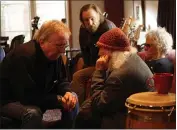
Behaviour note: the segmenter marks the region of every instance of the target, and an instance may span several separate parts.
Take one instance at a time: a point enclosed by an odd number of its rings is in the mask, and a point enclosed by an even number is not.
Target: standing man
[[[96,45],[96,43],[101,35],[105,32],[115,27],[116,27],[114,23],[106,19],[105,18],[99,7],[93,4],[87,4],[82,7],[80,11],[80,20],[82,24],[80,27],[80,30],[79,39],[81,51],[84,61],[84,69],[81,70],[77,72],[73,75],[73,79],[71,83],[71,88],[72,86],[73,91],[77,93],[79,100],[80,105],[85,99],[85,89],[87,81],[91,78],[93,71],[94,73],[96,61],[98,58],[98,48]]]
[[[27,129],[36,128],[43,128],[42,121],[42,115],[47,109],[51,109],[58,108],[62,110],[62,122],[67,128],[71,128],[73,121],[77,114],[78,110],[77,95],[71,91],[69,85],[70,84],[67,80],[65,69],[61,56],[61,54],[65,52],[65,48],[71,34],[67,26],[61,22],[56,20],[52,20],[44,23],[34,36],[34,40],[28,42],[19,46],[11,51],[5,58],[1,64],[0,69],[0,77],[1,99],[1,115],[18,121],[21,123],[21,128],[29,128]]]

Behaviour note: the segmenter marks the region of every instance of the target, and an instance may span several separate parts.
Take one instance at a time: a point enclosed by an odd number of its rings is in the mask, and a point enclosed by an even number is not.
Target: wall
[[[75,0],[71,0],[70,3],[71,1],[70,5],[71,5],[70,7],[71,19],[70,23],[71,22],[72,38],[72,44],[73,46],[71,47],[76,48],[80,48],[79,43],[79,30],[81,23],[79,19],[79,15],[81,7],[86,4],[91,4],[89,3],[97,4],[100,8],[103,13],[104,11],[104,1],[102,0],[79,0],[81,1],[77,0],[79,1]]]
[[[150,25],[152,29],[157,27],[157,17],[158,5],[158,1],[156,0],[154,1],[145,1],[146,9],[145,14],[146,12],[146,26]]]
[[[146,19],[145,17],[146,21],[146,26],[147,28],[149,24],[152,28],[155,28],[157,25],[157,14],[158,4],[158,0],[154,0],[152,1],[146,0],[145,3],[145,7]],[[130,16],[134,17],[135,19],[136,17],[136,6],[140,6],[141,9],[141,1],[139,0],[135,0],[134,2],[130,0],[124,0],[124,17],[126,18]],[[142,12],[140,10],[140,12],[142,16]],[[133,7],[134,4],[134,9]],[[134,14],[133,12],[134,10]]]
[[[129,0],[125,0],[124,3],[124,17],[127,18],[130,16],[134,17],[132,16],[134,16],[133,11],[133,1]]]
[[[120,27],[122,19],[124,16],[124,9],[123,11],[124,5],[124,0],[104,0],[105,13],[106,12],[108,13],[108,17],[107,18],[113,22],[117,27]]]
[[[145,24],[146,30],[150,24],[151,29],[156,28],[157,26],[157,18],[158,4],[158,0],[145,0],[145,13],[146,15],[145,20],[146,26]],[[141,2],[140,0],[124,0],[124,17],[127,18],[131,16],[134,18],[136,18],[136,6],[140,6],[140,19],[138,23],[138,24],[142,24],[143,23],[142,20]],[[138,44],[141,44],[145,42],[145,32],[141,32],[140,35],[140,41],[139,39]]]
[[[104,0],[81,0],[83,1],[75,0],[71,0],[70,3],[70,10],[71,16],[70,14],[71,22],[70,20],[71,24],[70,27],[72,31],[72,40],[73,48],[80,48],[79,43],[79,39],[78,41],[79,35],[79,29],[81,22],[80,24],[79,17],[79,12],[81,7],[86,4],[93,3],[98,5],[104,13]],[[146,16],[146,26],[147,28],[149,23],[151,27],[151,28],[155,28],[157,24],[156,20],[157,16],[158,2],[158,0],[154,0],[152,1],[146,0],[145,3],[146,12],[145,10]],[[135,8],[132,7],[134,6],[139,5],[141,6],[141,4],[140,0],[134,0],[134,2],[133,4],[133,0],[124,0],[124,17],[127,18],[130,16],[135,17],[133,12],[133,8],[134,10],[135,12]],[[142,42],[144,42],[144,33],[145,35],[144,31],[141,35]]]

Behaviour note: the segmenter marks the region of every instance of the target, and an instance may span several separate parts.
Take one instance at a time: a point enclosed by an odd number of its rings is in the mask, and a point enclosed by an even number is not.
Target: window
[[[9,36],[9,39],[8,44],[15,36],[23,34],[25,35],[25,40],[29,40],[30,36],[30,22],[29,1],[1,1],[1,35],[4,36]]]
[[[34,13],[35,14],[40,17],[39,22],[39,28],[44,21],[52,19],[56,19],[61,20],[62,18],[66,18],[65,7],[66,1],[38,1],[34,2],[26,1],[1,1],[1,36],[9,36],[9,39],[8,44],[10,44],[11,40],[16,36],[21,34],[25,35],[25,42],[30,40],[31,38],[31,18],[32,20],[31,13],[31,5],[29,4],[36,4],[36,12],[33,11],[35,10],[32,10]]]
[[[44,21],[52,19],[62,20],[60,19],[65,18],[65,1],[36,1],[36,15],[40,17],[39,23],[39,27]]]

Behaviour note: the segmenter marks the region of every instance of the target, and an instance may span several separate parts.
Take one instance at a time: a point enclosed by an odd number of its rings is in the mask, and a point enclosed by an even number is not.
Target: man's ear
[[[39,40],[39,44],[42,45],[44,44],[44,41],[43,40]]]
[[[44,41],[43,40],[39,40],[39,44],[42,48],[44,45]]]

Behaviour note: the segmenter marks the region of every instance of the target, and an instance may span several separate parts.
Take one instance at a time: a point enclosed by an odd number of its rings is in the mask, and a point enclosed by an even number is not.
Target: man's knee
[[[76,117],[79,111],[79,103],[77,102],[75,106],[71,111],[67,111],[63,109],[62,110],[62,117],[65,121],[66,119],[69,120],[74,120]]]
[[[75,116],[77,116],[79,112],[79,102],[77,102],[73,110],[73,111],[75,114]]]
[[[91,78],[91,76],[90,72],[87,71],[89,70],[83,69],[79,71],[77,71],[77,72],[73,74],[73,80],[74,82],[78,82],[84,84]]]
[[[23,118],[27,117],[29,120],[29,118],[36,119],[41,119],[42,121],[42,113],[40,109],[31,108],[27,109],[27,110],[23,116]]]
[[[24,113],[22,119],[22,123],[21,128],[25,128],[23,129],[29,128],[27,129],[32,128],[43,128],[42,119],[42,113],[39,109],[31,108],[27,108],[26,112]]]
[[[79,70],[77,73],[76,71],[73,75],[73,79],[74,81],[78,81],[81,80],[82,76],[81,72]]]

